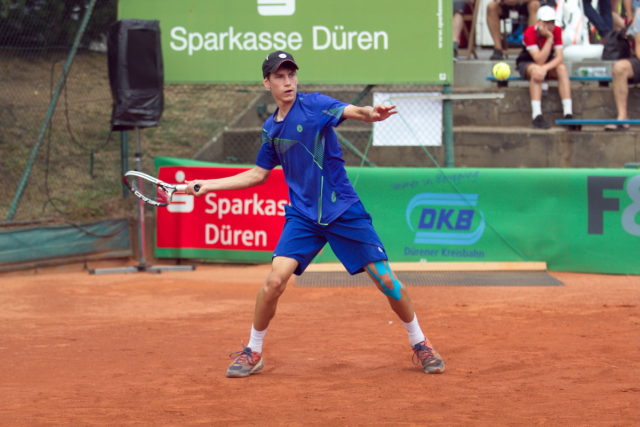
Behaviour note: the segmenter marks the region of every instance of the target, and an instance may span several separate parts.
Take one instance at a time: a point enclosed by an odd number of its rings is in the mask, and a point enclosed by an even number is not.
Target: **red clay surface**
[[[78,270],[0,276],[0,424],[5,425],[419,425],[638,425],[640,418],[640,277],[553,273],[565,287],[410,287],[423,328],[445,359],[448,371],[442,375],[426,375],[412,365],[406,334],[380,293],[372,287],[298,288],[291,283],[280,301],[279,311],[267,334],[265,350],[266,367],[261,373],[244,379],[226,379],[227,354],[240,349],[249,336],[254,297],[269,266],[199,266],[195,272],[143,273],[94,276]]]

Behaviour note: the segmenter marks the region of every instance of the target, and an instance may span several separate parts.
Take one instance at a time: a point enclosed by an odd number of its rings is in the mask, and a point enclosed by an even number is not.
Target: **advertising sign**
[[[603,273],[640,274],[640,172],[629,169],[473,169],[397,168],[348,168],[348,174],[368,211],[391,260],[395,262],[498,262],[545,261],[550,270]],[[173,257],[185,255],[227,260],[231,253],[245,252],[244,259],[248,260],[251,254],[260,253],[263,257],[253,261],[270,260],[268,249],[274,246],[282,225],[281,207],[286,203],[286,186],[280,170],[273,170],[268,186],[249,189],[247,193],[219,192],[213,196],[199,198],[193,208],[170,207],[158,210],[158,255]],[[179,170],[191,177],[225,176],[243,169],[212,164],[208,167],[175,167],[196,163],[188,160],[161,158],[156,160],[162,179],[169,180]],[[337,262],[330,248],[326,246],[314,262]],[[251,208],[260,202],[264,212]],[[175,216],[175,209],[185,209],[184,213]],[[254,196],[252,191],[265,191]],[[267,215],[266,206],[273,209]]]
[[[261,63],[267,53],[278,49],[291,52],[300,66],[299,74],[301,82],[331,84],[401,84],[405,83],[452,84],[453,72],[451,25],[452,0],[398,0],[392,3],[381,0],[213,0],[118,0],[118,19],[137,19],[160,20],[166,83],[251,83],[262,80]]]
[[[249,189],[239,190],[227,190],[220,192],[210,192],[201,197],[177,193],[168,207],[156,209],[156,246],[155,255],[159,257],[214,258],[221,260],[255,262],[259,260],[266,262],[271,260],[271,252],[275,249],[284,221],[284,207],[288,202],[288,193],[282,170],[274,169],[264,184]],[[180,183],[186,180],[219,178],[234,175],[247,169],[246,167],[232,167],[218,168],[195,166],[168,166],[159,168],[159,178],[167,182]]]
[[[636,262],[640,254],[640,174],[634,169],[473,169],[351,168],[349,175],[369,212],[391,259],[397,262],[446,261],[546,261],[550,270],[603,273],[640,274],[640,263]],[[336,261],[328,248],[317,258],[317,262]]]

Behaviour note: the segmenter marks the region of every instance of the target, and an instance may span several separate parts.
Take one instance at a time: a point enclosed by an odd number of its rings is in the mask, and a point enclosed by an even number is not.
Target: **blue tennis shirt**
[[[264,122],[262,134],[262,143],[255,165],[270,170],[278,165],[282,166],[288,187],[291,206],[311,220],[320,224],[328,224],[337,218],[359,199],[347,176],[342,155],[342,151],[333,128],[341,123],[344,109],[348,104],[319,93],[298,93],[295,102],[283,121],[276,122],[277,110]]]

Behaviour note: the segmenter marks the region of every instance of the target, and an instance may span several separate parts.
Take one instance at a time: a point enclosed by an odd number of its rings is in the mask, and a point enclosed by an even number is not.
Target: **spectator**
[[[584,13],[591,24],[595,26],[601,37],[606,36],[613,28],[613,18],[611,6],[611,0],[599,0],[597,5],[598,9],[597,12],[593,7],[590,1],[583,1],[583,7]]]
[[[603,38],[614,29],[620,29],[624,27],[624,22],[618,13],[614,13],[612,8],[614,5],[616,11],[618,7],[618,0],[598,0],[597,11],[592,5],[590,1],[583,1],[583,7],[584,13],[588,20],[597,30],[601,38]]]
[[[511,10],[517,11],[519,15],[523,15],[528,16],[528,25],[531,26],[535,25],[536,19],[536,13],[540,6],[540,0],[492,0],[487,5],[487,22],[494,44],[494,49],[490,60],[499,60],[504,58],[500,27],[500,20],[508,17]]]
[[[635,8],[635,17],[629,29],[629,34],[633,35],[635,43],[634,46],[634,57],[617,60],[612,67],[612,73],[613,81],[612,85],[618,120],[628,120],[628,105],[629,83],[640,83],[640,17],[640,8]],[[610,131],[627,130],[630,125],[620,125],[606,125],[604,129]]]
[[[537,24],[526,28],[523,38],[524,47],[516,60],[516,66],[521,76],[530,82],[529,87],[532,111],[532,124],[533,128],[547,129],[552,126],[544,119],[541,108],[542,90],[542,84],[547,77],[556,78],[558,82],[558,87],[562,103],[564,119],[572,119],[572,106],[570,82],[567,68],[563,61],[562,29],[555,25],[556,14],[554,8],[547,6],[541,6],[537,12]]]
[[[613,28],[614,30],[618,29],[622,29],[626,27],[628,22],[626,18],[621,14],[623,7],[620,6],[620,0],[611,0],[611,7],[613,19]]]
[[[625,14],[625,23],[630,24],[635,18],[635,13],[640,7],[640,0],[623,0],[623,7]],[[618,0],[613,0],[616,4],[612,6],[617,10],[617,6]]]
[[[457,58],[460,39],[460,37],[464,24],[463,14],[469,9],[473,10],[474,2],[476,0],[454,0],[453,5],[453,23],[452,27],[453,39],[454,59]]]

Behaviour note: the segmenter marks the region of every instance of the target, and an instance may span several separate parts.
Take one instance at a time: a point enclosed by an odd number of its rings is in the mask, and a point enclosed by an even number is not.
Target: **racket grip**
[[[185,192],[188,186],[187,184],[186,184],[177,184],[175,187],[176,191]],[[200,188],[201,188],[199,184],[196,184],[194,187],[195,192],[199,192]]]

